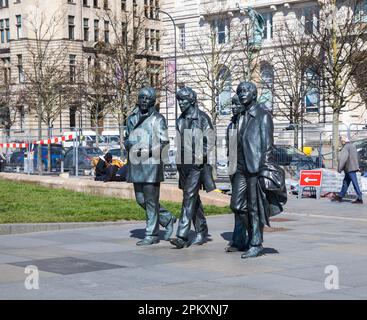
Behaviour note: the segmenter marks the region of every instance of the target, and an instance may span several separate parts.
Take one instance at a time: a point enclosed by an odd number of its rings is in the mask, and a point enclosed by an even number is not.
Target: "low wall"
[[[0,172],[0,179],[13,181],[33,183],[41,186],[64,189],[79,192],[83,192],[91,194],[127,199],[135,199],[133,184],[122,182],[102,182],[84,178],[49,176],[28,175],[24,174]],[[216,192],[207,193],[204,191],[200,191],[200,197],[204,205],[215,205],[220,207],[229,206],[230,198],[229,196]],[[181,203],[182,201],[182,191],[175,185],[162,183],[160,191],[160,199],[163,200]]]

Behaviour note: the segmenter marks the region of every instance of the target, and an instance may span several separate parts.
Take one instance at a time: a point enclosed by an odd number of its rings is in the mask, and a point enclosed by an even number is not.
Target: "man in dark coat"
[[[248,239],[243,239],[241,245],[246,245],[247,247],[241,257],[244,258],[256,257],[262,254],[263,230],[265,224],[269,225],[269,216],[278,213],[282,211],[282,206],[286,201],[286,194],[284,178],[284,171],[279,167],[274,164],[273,147],[273,123],[271,115],[257,103],[257,89],[254,83],[250,82],[241,82],[237,88],[237,94],[241,103],[244,108],[240,115],[236,121],[238,130],[237,141],[237,167],[233,177],[231,201],[231,209],[235,214],[242,215],[247,231]]]
[[[357,204],[363,204],[362,192],[360,190],[357,178],[357,173],[359,170],[359,164],[358,153],[356,148],[349,140],[345,135],[339,138],[342,146],[340,153],[340,157],[338,165],[338,171],[340,174],[343,170],[345,174],[343,181],[342,188],[338,196],[336,194],[332,200],[341,202],[347,191],[351,182],[352,182],[354,188],[357,195],[356,199],[351,202]]]
[[[127,124],[125,142],[125,147],[128,152],[127,173],[127,182],[133,183],[137,203],[146,211],[146,234],[144,239],[137,242],[137,245],[149,245],[158,243],[159,223],[166,228],[165,239],[168,240],[173,231],[173,225],[177,219],[172,214],[159,205],[160,183],[164,180],[163,173],[163,162],[169,156],[164,156],[167,151],[169,142],[165,118],[155,109],[156,93],[154,88],[146,87],[140,90],[138,97],[138,106],[127,119]]]
[[[212,174],[212,167],[210,163],[212,159],[212,151],[215,139],[213,127],[209,116],[198,108],[196,94],[190,87],[185,87],[177,92],[176,96],[182,113],[176,122],[177,156],[177,167],[179,174],[179,188],[183,190],[183,198],[181,214],[177,231],[176,238],[171,239],[171,243],[178,248],[182,248],[188,245],[188,236],[191,226],[192,220],[196,233],[196,238],[190,243],[200,245],[205,243],[208,230],[206,219],[204,215],[203,206],[199,195],[199,191],[202,187],[208,192],[216,189]]]

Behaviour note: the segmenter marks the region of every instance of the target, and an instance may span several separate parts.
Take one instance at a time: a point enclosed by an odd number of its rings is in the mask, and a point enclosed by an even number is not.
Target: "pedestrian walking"
[[[342,146],[338,166],[338,172],[340,173],[344,170],[345,175],[340,193],[333,197],[332,201],[337,201],[341,202],[346,193],[351,182],[352,182],[354,188],[357,195],[356,199],[351,202],[357,204],[363,204],[362,193],[359,187],[357,177],[357,173],[359,170],[358,154],[355,146],[351,143],[347,137],[341,135],[340,140]]]

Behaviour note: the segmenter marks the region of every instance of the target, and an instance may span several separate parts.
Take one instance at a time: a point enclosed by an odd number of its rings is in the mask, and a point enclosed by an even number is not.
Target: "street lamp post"
[[[177,92],[177,47],[176,28],[176,24],[174,20],[170,14],[164,11],[159,8],[156,8],[157,12],[160,12],[167,15],[173,24],[174,30],[174,53],[175,71],[175,95]],[[177,120],[177,109],[178,111],[177,104],[177,100],[175,97],[175,120]],[[166,107],[167,109],[167,104]]]

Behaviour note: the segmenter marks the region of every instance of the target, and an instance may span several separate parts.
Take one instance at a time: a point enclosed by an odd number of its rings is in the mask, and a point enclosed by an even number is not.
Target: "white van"
[[[104,141],[103,145],[105,145],[107,150],[111,149],[120,148],[120,134],[119,130],[105,130],[103,131],[102,132],[102,136]]]
[[[83,146],[95,146],[97,136],[95,131],[89,130],[81,130],[81,132],[78,132],[78,135],[81,134],[80,138],[82,147]],[[65,141],[63,144],[65,149],[66,148],[73,146],[73,141]],[[103,144],[105,142],[102,136],[100,135],[99,134],[98,139],[99,144]],[[64,132],[63,134],[64,136],[75,133],[76,132]]]

